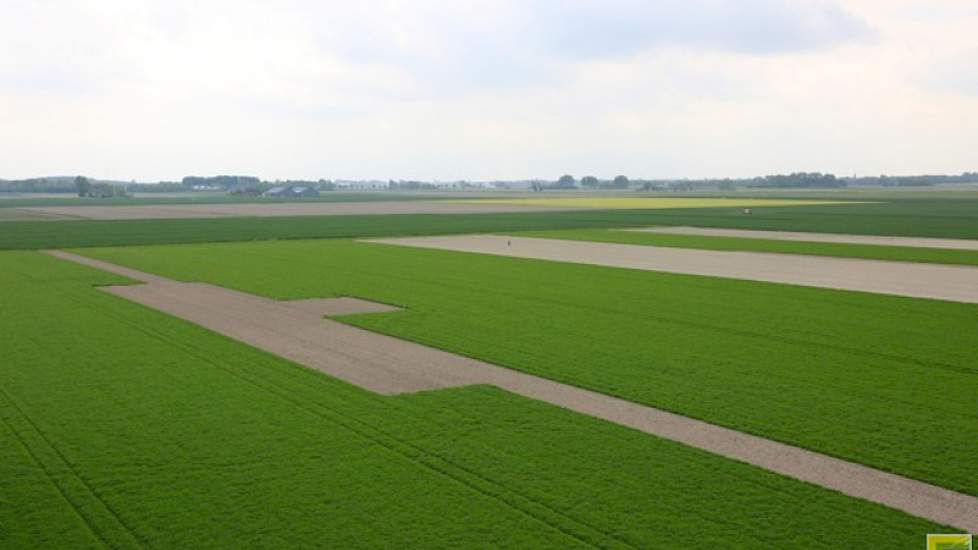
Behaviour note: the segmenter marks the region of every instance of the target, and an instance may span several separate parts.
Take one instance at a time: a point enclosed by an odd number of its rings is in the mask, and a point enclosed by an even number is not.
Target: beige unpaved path
[[[973,303],[978,303],[978,267],[931,264],[749,252],[715,251],[652,246],[491,235],[369,239],[368,242],[556,261],[780,283]]]
[[[813,242],[820,242],[928,248],[940,248],[978,251],[978,240],[883,236],[776,231],[706,228],[682,226],[634,228],[625,231],[645,232],[682,235],[709,236]]]
[[[355,299],[320,299],[282,302],[202,283],[184,283],[60,251],[50,251],[52,255],[145,282],[141,285],[105,287],[106,291],[190,321],[227,336],[381,394],[393,394],[474,384],[491,384],[511,392],[754,465],[787,476],[842,492],[848,495],[880,503],[932,521],[973,532],[978,530],[978,498],[802,449],[642,405],[371,332],[320,317],[327,312],[391,311],[393,307]]]

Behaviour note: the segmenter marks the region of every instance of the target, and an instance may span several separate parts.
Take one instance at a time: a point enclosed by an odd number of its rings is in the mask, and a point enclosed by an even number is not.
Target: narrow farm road
[[[719,251],[495,235],[468,235],[371,239],[366,242],[586,264],[807,286],[972,303],[978,303],[978,267],[750,252]]]
[[[49,251],[50,255],[128,277],[144,284],[103,288],[107,292],[187,320],[208,329],[375,392],[387,395],[476,384],[491,384],[514,393],[671,440],[856,497],[878,503],[930,520],[972,532],[978,531],[978,498],[854,463],[565,384],[538,377],[324,319],[324,315],[391,310],[389,306],[350,298],[304,300],[292,302],[278,301],[207,284],[181,282],[65,252]]]
[[[893,246],[923,248],[937,248],[963,250],[978,250],[978,240],[913,237],[885,236],[782,231],[711,228],[684,226],[664,226],[658,227],[628,229],[627,231],[682,235],[725,237],[808,242],[817,242]]]

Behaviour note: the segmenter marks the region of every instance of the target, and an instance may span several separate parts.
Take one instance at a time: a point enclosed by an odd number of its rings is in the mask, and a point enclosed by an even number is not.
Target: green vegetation
[[[484,386],[392,397],[377,396],[92,287],[126,282],[116,276],[32,252],[0,252],[0,309],[0,333],[4,334],[0,382],[0,548],[113,548],[454,547],[572,548],[593,546],[666,548],[696,540],[697,546],[747,548],[836,548],[872,542],[874,547],[901,549],[919,544],[925,534],[949,529],[879,506]],[[276,246],[182,248],[178,253],[249,251],[325,252],[338,261],[353,251],[382,252],[388,249],[366,245],[293,243],[280,250]],[[297,280],[308,281],[318,262],[300,264]],[[169,257],[165,248],[158,254],[132,249],[134,256],[157,260]],[[390,268],[361,262],[356,269]],[[350,274],[337,271],[339,284]]]
[[[632,225],[691,225],[707,227],[816,232],[978,239],[978,200],[970,199],[940,200],[925,200],[911,199],[875,203],[765,208],[754,208],[752,215],[744,215],[740,209],[719,209],[656,211],[648,215],[648,223]],[[820,197],[827,200],[838,197]]]
[[[406,307],[404,312],[346,317],[349,323],[776,439],[969,493],[978,495],[978,461],[964,458],[978,456],[978,306],[973,305],[812,288],[342,241],[293,242],[102,249],[82,251],[87,255],[179,279],[203,281],[281,299],[350,295]]]
[[[884,203],[756,208],[750,216],[732,208],[655,210],[597,210],[499,214],[346,216],[91,221],[4,222],[0,237],[0,249],[37,249],[41,248],[191,243],[280,239],[332,238],[570,229],[632,227],[655,225],[693,225],[713,227],[958,238],[978,238],[978,200],[909,200]]]
[[[978,251],[894,246],[792,241],[766,239],[683,235],[602,229],[584,230],[543,231],[516,233],[521,236],[653,246],[729,251],[745,251],[856,258],[899,261],[978,265]]]
[[[193,219],[85,221],[4,222],[0,237],[0,249],[27,249],[148,244],[192,243],[279,239],[334,238],[403,235],[420,235],[588,227],[598,227],[635,225],[637,219],[642,219],[640,211],[633,217],[620,215],[616,212],[555,212],[539,213],[452,215],[365,215],[343,216]]]

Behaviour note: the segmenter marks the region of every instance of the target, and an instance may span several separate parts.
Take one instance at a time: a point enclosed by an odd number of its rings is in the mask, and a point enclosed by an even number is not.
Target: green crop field
[[[295,239],[522,231],[591,228],[616,228],[658,225],[692,225],[711,227],[957,238],[978,238],[978,200],[959,199],[955,200],[908,200],[876,203],[756,208],[749,217],[736,208],[653,210],[596,210],[493,214],[443,215],[370,215],[299,217],[78,221],[4,221],[0,235],[0,249],[40,249],[44,248],[192,243],[280,239]]]
[[[601,229],[585,230],[537,231],[514,233],[521,236],[625,244],[727,251],[742,251],[776,253],[916,262],[978,265],[978,251],[896,246],[793,241],[766,239],[684,235]]]
[[[346,317],[349,323],[790,443],[973,494],[978,490],[978,447],[978,305],[772,284],[341,241],[293,241],[256,243],[92,249],[83,254],[183,280],[204,281],[276,298],[303,298],[350,295],[406,307],[402,312]]]
[[[0,333],[4,338],[0,370],[0,548],[54,548],[509,547],[522,548],[625,547],[835,548],[869,544],[876,548],[910,548],[920,544],[925,534],[949,529],[879,506],[484,386],[392,397],[378,396],[93,288],[126,282],[119,277],[32,252],[2,252],[0,260]],[[385,247],[339,243],[115,250],[112,254],[135,263],[173,262],[175,270],[195,275],[184,260],[214,253],[206,268],[215,276],[237,254],[246,264],[263,257],[270,267],[251,265],[250,283],[286,294],[321,290],[325,266],[346,259],[354,263],[325,274],[337,290],[357,273],[369,286],[388,276],[392,292],[419,291],[410,316],[438,310],[467,286],[451,256],[418,255],[418,260],[439,260],[427,276],[449,269],[429,285],[406,285],[391,265],[370,262],[371,255],[391,252]],[[532,273],[503,263],[497,273],[503,281]],[[405,275],[417,275],[417,266],[408,261]],[[486,318],[476,299],[472,311]]]

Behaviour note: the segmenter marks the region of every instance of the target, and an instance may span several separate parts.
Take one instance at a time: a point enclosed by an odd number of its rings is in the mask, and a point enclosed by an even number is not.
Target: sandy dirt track
[[[719,251],[493,235],[371,239],[367,242],[597,265],[789,284],[972,303],[978,303],[978,267],[808,256],[787,254]]]
[[[925,248],[940,248],[978,251],[978,240],[928,238],[816,233],[776,231],[727,229],[675,226],[677,227],[659,227],[627,229],[629,231],[684,235],[727,237],[795,241],[894,246]]]
[[[326,311],[389,310],[393,307],[355,299],[321,299],[281,302],[202,283],[184,283],[64,252],[51,251],[52,255],[145,282],[141,285],[105,287],[105,291],[185,319],[219,333],[376,392],[392,394],[475,384],[489,384],[531,398],[758,466],[771,471],[905,511],[910,514],[969,531],[978,531],[978,498],[809,451],[638,404],[364,330],[320,317]]]
[[[574,209],[549,206],[498,204],[461,203],[444,201],[374,201],[370,202],[309,202],[287,203],[234,203],[212,204],[160,205],[27,207],[20,209],[37,215],[56,216],[67,218],[101,220],[138,219],[161,219],[239,217],[309,216],[363,215],[380,214],[465,214],[550,211]]]

